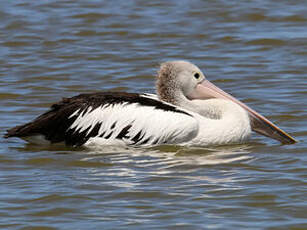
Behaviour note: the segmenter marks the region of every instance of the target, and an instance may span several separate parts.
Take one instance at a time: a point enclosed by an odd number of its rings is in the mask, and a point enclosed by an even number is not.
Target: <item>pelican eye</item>
[[[200,74],[199,73],[195,73],[194,76],[197,80],[198,79],[200,78]]]

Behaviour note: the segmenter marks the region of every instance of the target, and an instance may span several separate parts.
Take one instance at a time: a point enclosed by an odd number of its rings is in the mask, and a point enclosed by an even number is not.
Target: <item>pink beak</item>
[[[284,144],[293,144],[298,142],[288,134],[279,128],[263,116],[258,113],[246,105],[222,90],[207,80],[203,80],[200,84],[197,85],[195,90],[191,96],[192,99],[200,99],[219,98],[229,100],[239,105],[243,108],[248,112],[250,118],[250,122],[252,130],[258,133],[263,135],[277,140]]]

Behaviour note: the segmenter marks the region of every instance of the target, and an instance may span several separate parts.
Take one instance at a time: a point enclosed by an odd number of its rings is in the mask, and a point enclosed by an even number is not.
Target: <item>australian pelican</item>
[[[76,146],[115,145],[148,146],[164,144],[195,145],[199,146],[241,143],[247,140],[252,130],[286,144],[296,143],[295,139],[246,105],[209,82],[199,68],[191,63],[184,61],[170,61],[162,64],[159,71],[156,85],[157,89],[157,95],[116,92],[106,92],[83,94],[70,98],[65,98],[61,101],[52,105],[50,110],[38,117],[34,121],[13,128],[7,131],[5,137],[19,137],[30,142],[41,144],[62,142],[68,145]]]

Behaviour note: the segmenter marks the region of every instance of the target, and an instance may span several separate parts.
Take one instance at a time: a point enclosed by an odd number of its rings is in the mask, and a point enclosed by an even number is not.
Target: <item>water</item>
[[[50,104],[61,99],[81,93],[108,90],[138,92],[154,92],[155,73],[159,63],[167,60],[184,59],[197,64],[213,82],[265,115],[301,142],[294,145],[281,145],[273,140],[256,135],[247,144],[212,148],[185,148],[172,146],[144,149],[127,149],[103,148],[99,151],[94,151],[56,146],[45,148],[27,144],[17,139],[0,139],[0,229],[7,229],[303,229],[307,228],[306,171],[307,73],[306,12],[307,6],[305,1],[195,1],[85,1],[0,1],[0,131],[1,137],[7,129],[30,120],[47,109]]]

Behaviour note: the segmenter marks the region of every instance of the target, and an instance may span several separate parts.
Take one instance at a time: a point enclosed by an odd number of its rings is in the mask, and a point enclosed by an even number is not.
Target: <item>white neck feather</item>
[[[201,100],[185,101],[181,106],[187,109],[196,113],[195,116],[199,121],[199,133],[197,137],[193,140],[193,145],[198,145],[211,144],[216,145],[220,144],[237,143],[241,142],[245,140],[250,136],[251,132],[250,122],[248,114],[242,107],[233,102],[227,100],[219,99],[209,99],[207,100]]]

